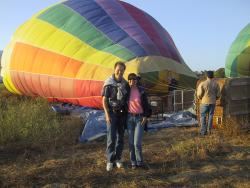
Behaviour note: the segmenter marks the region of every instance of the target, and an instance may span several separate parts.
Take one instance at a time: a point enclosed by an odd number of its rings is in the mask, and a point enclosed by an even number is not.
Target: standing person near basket
[[[114,163],[116,163],[117,168],[122,168],[123,166],[121,159],[123,149],[124,141],[123,142],[124,134],[124,128],[126,124],[127,112],[127,100],[129,92],[129,87],[127,81],[123,77],[126,67],[123,62],[117,62],[114,67],[114,74],[109,77],[105,82],[103,88],[102,94],[103,98],[103,106],[105,114],[106,121],[107,127],[107,146],[106,150],[107,158],[107,163],[106,170],[110,172],[113,168]]]
[[[138,85],[138,78],[136,74],[131,72],[128,76],[128,80],[130,88],[130,92],[128,100],[128,109],[127,126],[129,138],[129,145],[130,157],[132,169],[136,169],[136,167],[140,167],[143,165],[142,146],[142,138],[143,134],[144,126],[147,121],[147,117],[151,116],[152,111],[148,102],[146,93],[142,87]]]
[[[201,101],[200,109],[201,117],[201,125],[200,134],[202,135],[206,135],[207,133],[211,134],[212,125],[213,119],[214,109],[215,111],[216,99],[218,99],[219,98],[221,94],[219,85],[218,84],[214,79],[214,75],[213,71],[207,71],[207,79],[199,84],[197,91],[197,96]],[[206,117],[208,113],[208,123],[206,123]]]

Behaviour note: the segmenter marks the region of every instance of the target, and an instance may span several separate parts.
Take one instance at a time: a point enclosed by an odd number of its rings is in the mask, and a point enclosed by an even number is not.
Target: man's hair
[[[208,78],[214,78],[214,72],[212,71],[207,71],[207,73],[206,73]]]
[[[125,63],[121,61],[119,61],[115,63],[114,68],[114,70],[117,66],[121,65],[120,66],[124,67],[124,72],[126,68],[126,67]]]

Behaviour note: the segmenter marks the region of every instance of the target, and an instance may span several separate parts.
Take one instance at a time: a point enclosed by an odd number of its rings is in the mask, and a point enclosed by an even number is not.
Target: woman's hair
[[[138,76],[134,73],[130,73],[128,76],[128,80],[134,79],[138,80]]]

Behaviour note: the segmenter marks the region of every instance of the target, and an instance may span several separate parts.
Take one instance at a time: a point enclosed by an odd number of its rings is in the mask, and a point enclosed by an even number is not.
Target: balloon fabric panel
[[[121,3],[124,7],[131,15],[141,27],[147,34],[151,39],[157,46],[160,51],[162,56],[167,57],[174,57],[175,60],[179,61],[179,60],[178,56],[175,55],[171,49],[171,47],[169,44],[164,44],[162,38],[161,39],[157,31],[161,31],[162,29],[158,27],[152,27],[155,26],[151,23],[156,22],[158,22],[152,19],[152,18],[142,11],[138,9],[127,3],[121,1],[118,3]],[[166,48],[169,46],[170,48]],[[170,49],[171,51],[168,50]],[[169,53],[170,52],[172,53]]]
[[[145,50],[148,55],[161,55],[158,48],[157,47],[153,42],[147,35],[147,34],[141,27],[133,17],[133,16],[129,14],[125,8],[118,2],[114,0],[111,2],[113,3],[107,3],[104,1],[98,1],[98,3],[106,12],[120,28],[126,32],[131,38],[135,39],[138,44]]]
[[[68,7],[59,4],[46,11],[38,17],[39,19],[43,20],[68,33],[69,33],[78,38],[87,44],[98,50],[102,50],[106,52],[110,53],[121,58],[121,59],[128,60],[133,58],[136,56],[131,51],[119,45],[114,43],[108,38],[99,31],[90,23],[86,19],[75,12]]]
[[[99,30],[101,31],[110,38],[113,42],[130,49],[134,52],[136,56],[142,56],[146,55],[146,53],[144,49],[133,39],[113,22],[113,21],[99,5],[95,2],[91,0],[86,0],[82,1],[77,1],[78,3],[73,2],[75,1],[67,1],[63,3],[77,12],[82,16],[84,17]],[[81,9],[78,8],[80,3]]]
[[[228,77],[250,77],[250,29],[250,22],[238,35],[232,44],[228,53],[225,66],[225,75]]]

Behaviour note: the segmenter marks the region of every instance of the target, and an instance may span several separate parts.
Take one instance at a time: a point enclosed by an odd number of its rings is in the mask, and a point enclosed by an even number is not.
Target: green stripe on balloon
[[[99,31],[90,23],[83,17],[75,12],[69,8],[65,6],[60,4],[50,8],[46,11],[39,15],[38,18],[51,24],[58,28],[67,32],[73,35],[94,48],[111,54],[121,58],[122,59],[126,60],[126,61],[134,58],[135,56],[132,52],[125,48],[119,45],[115,44],[102,33]]]
[[[238,35],[237,37],[232,44],[228,53],[225,66],[225,75],[228,77],[249,77],[250,75],[250,52],[249,48],[250,44],[250,24],[248,24]]]

